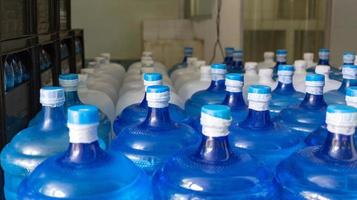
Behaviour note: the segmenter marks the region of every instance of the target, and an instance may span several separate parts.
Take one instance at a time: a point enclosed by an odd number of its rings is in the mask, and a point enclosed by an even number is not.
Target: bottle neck
[[[292,76],[279,76],[278,79],[279,80],[276,89],[275,88],[274,93],[282,94],[285,95],[289,95],[295,92],[295,90],[293,86],[292,80]]]
[[[70,106],[82,104],[79,98],[78,93],[77,91],[65,91],[65,107],[70,107]]]
[[[208,89],[206,90],[213,91],[224,91],[225,89],[225,82],[224,78],[222,79],[213,79],[213,77],[210,85]]]
[[[256,130],[267,129],[273,126],[270,116],[270,114],[269,110],[260,111],[249,108],[248,115],[246,119],[241,123],[241,127]]]
[[[321,152],[325,155],[327,155],[330,157],[338,160],[353,161],[357,160],[357,152],[355,144],[354,135],[347,135],[339,134],[328,132],[328,134],[324,144],[323,144],[321,148]]]
[[[343,93],[344,94],[346,93],[346,89],[349,87],[353,86],[357,86],[357,80],[355,79],[344,79],[343,78],[342,83],[339,89],[338,90],[338,91]]]
[[[228,137],[229,136],[215,137],[210,137],[203,135],[202,140],[197,152],[196,151],[195,157],[203,162],[210,163],[215,163],[224,162],[228,160],[232,157],[233,153],[230,148]]]
[[[285,61],[281,61],[277,60],[276,63],[274,70],[276,73],[278,70],[278,66],[281,65],[286,65],[287,63],[285,59]]]
[[[303,100],[300,105],[302,107],[315,109],[326,108],[327,106],[326,102],[325,101],[322,93],[320,94],[314,94],[306,92],[305,96]]]
[[[192,57],[189,55],[184,55],[184,57],[182,63],[187,64],[187,61],[189,57]]]
[[[148,106],[146,91],[144,94],[144,97],[140,104],[140,107],[147,108],[148,108]]]
[[[225,105],[229,106],[232,109],[241,109],[246,107],[246,104],[245,104],[242,92],[227,92],[224,100],[222,104]]]
[[[244,69],[243,65],[243,61],[241,60],[236,60],[238,61],[233,60],[232,68],[230,69],[238,71],[243,71],[243,67]]]
[[[327,66],[331,65],[329,63],[329,59],[319,59],[318,64],[319,65],[329,65]]]
[[[160,108],[158,108],[148,107],[148,113],[146,118],[142,125],[153,128],[168,129],[172,128],[173,124],[173,123],[171,120],[168,107]]]
[[[54,107],[44,106],[42,107],[43,119],[41,123],[40,122],[40,127],[43,129],[47,130],[50,129],[57,129],[55,128],[66,126],[66,121],[64,109],[64,106]]]
[[[64,156],[62,161],[65,163],[70,164],[81,164],[81,165],[85,164],[89,164],[94,162],[98,162],[105,157],[106,153],[100,148],[99,143],[98,141],[95,141],[91,143],[70,143],[68,148]]]

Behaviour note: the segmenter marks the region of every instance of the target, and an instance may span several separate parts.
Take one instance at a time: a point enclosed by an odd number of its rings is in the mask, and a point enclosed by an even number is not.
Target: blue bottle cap
[[[184,52],[187,53],[192,53],[193,52],[193,48],[191,47],[184,47]]]
[[[278,67],[278,71],[292,71],[293,73],[294,69],[294,66],[292,65],[279,65]]]
[[[168,86],[164,85],[156,85],[152,86],[149,86],[146,91],[148,93],[160,93],[169,92],[170,90],[170,88]]]
[[[59,75],[59,80],[63,80],[66,81],[66,80],[70,81],[74,80],[78,80],[78,74],[70,73],[66,74],[63,74]]]
[[[352,87],[348,87],[346,91],[346,96],[355,97],[357,97],[357,86],[350,86]]]
[[[232,47],[226,47],[225,50],[226,53],[233,53],[234,52],[234,48]]]
[[[348,52],[344,52],[343,57],[344,64],[345,63],[352,63],[352,65],[355,59],[355,53],[350,51],[346,51]]]
[[[286,49],[278,49],[276,52],[277,55],[287,55],[287,53],[288,53]]]
[[[271,88],[269,86],[261,85],[251,85],[250,87],[249,85],[248,92],[248,93],[255,94],[271,94]]]
[[[357,125],[357,109],[353,107],[345,105],[330,105],[327,107],[326,120],[327,128],[330,132],[345,135],[353,135],[355,132],[355,128]]]
[[[353,107],[345,105],[341,105],[337,104],[335,105],[329,105],[327,109],[327,113],[357,113],[357,109]]]
[[[159,73],[144,73],[144,81],[157,81],[162,80],[162,75]]]
[[[213,64],[211,65],[211,69],[219,69],[226,70],[227,68],[226,64],[218,63]]]
[[[217,118],[226,119],[224,120],[229,120],[231,119],[231,115],[230,108],[228,106],[220,105],[206,105],[201,108],[201,112],[214,117]]]
[[[233,52],[233,56],[236,57],[242,57],[243,55],[243,50],[236,50]]]
[[[330,50],[326,48],[320,48],[319,51],[319,53],[330,53]]]
[[[345,64],[341,67],[344,68],[357,69],[357,65],[349,64]]]
[[[43,106],[56,107],[61,106],[63,105],[65,101],[65,97],[64,90],[62,87],[48,86],[46,86],[40,89],[40,102]]]
[[[307,81],[314,82],[324,82],[325,80],[325,79],[324,75],[311,73],[308,73],[305,80]]]
[[[81,125],[97,124],[99,121],[99,115],[97,107],[90,105],[76,105],[78,106],[73,106],[68,108],[68,124]]]
[[[244,82],[244,75],[239,73],[229,73],[228,75],[227,73],[225,78],[229,80],[236,81]]]

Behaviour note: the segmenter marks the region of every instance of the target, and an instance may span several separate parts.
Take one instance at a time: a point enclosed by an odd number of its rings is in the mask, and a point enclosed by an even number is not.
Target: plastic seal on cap
[[[306,61],[312,62],[314,58],[314,54],[315,53],[307,52],[303,54],[303,59]]]
[[[333,133],[347,135],[353,135],[355,131],[355,127],[357,126],[357,109],[353,107],[344,105],[329,105],[327,109],[326,118],[327,130]]]
[[[40,104],[41,102],[42,106],[53,107],[58,107],[62,106],[65,102],[65,98],[64,89],[61,87],[47,86],[40,89]]]
[[[325,84],[325,76],[320,74],[316,74],[308,73],[305,80],[306,89],[306,93],[312,94],[315,95],[322,95],[323,93],[323,87]]]
[[[324,60],[328,60],[329,59],[330,51],[329,49],[325,48],[321,48],[319,51],[319,59]]]
[[[148,106],[152,108],[164,108],[169,106],[170,94],[170,90],[168,86],[164,85],[153,85],[155,86],[151,86],[147,87],[146,93],[147,96]]]
[[[226,64],[222,64],[218,63],[220,64],[212,64],[211,67],[211,76],[212,80],[219,81],[219,80],[223,80],[226,78],[224,77],[227,72],[227,69]]]
[[[97,62],[95,61],[92,61],[88,62],[88,67],[92,68],[96,68],[97,66]]]
[[[343,57],[343,62],[347,64],[354,64],[355,54],[356,53],[352,52],[347,51],[349,52],[344,52]]]
[[[102,65],[100,64],[105,64],[105,58],[103,57],[95,57],[94,60],[98,63],[96,64]]]
[[[324,75],[328,75],[330,72],[331,67],[327,65],[317,65],[315,69],[315,73],[318,74]]]
[[[152,57],[153,53],[150,51],[144,51],[142,54],[143,56],[148,57]]]
[[[307,62],[304,60],[295,60],[294,65],[295,71],[303,71],[305,70],[307,66]]]
[[[269,59],[273,59],[274,57],[274,52],[273,52],[267,51],[269,52],[264,52],[264,56],[263,54],[265,60]]]
[[[278,68],[278,81],[281,83],[288,84],[292,83],[292,76],[294,72],[294,67],[291,65],[279,65]]]
[[[245,66],[244,67],[246,71],[256,70],[256,68],[258,64],[257,62],[245,62]]]
[[[90,105],[80,105],[76,106],[73,106],[68,109],[68,120],[67,125],[69,129],[69,133],[70,143],[82,143],[86,144],[94,142],[98,140],[97,131],[97,127],[99,123],[99,115],[97,107]]]
[[[100,56],[104,58],[105,64],[109,64],[110,63],[111,55],[110,53],[101,53]]]
[[[269,102],[271,98],[271,89],[269,86],[261,85],[251,85],[248,89],[248,93],[249,109],[250,109],[258,111],[265,111],[269,109]]]
[[[75,74],[71,73],[69,74],[63,74],[59,75],[59,82],[60,86],[62,86],[66,92],[78,91],[77,90],[77,88],[79,83],[78,74]]]
[[[144,86],[147,88],[149,86],[158,85],[162,85],[162,75],[159,73],[144,73],[143,78],[144,82]]]
[[[200,119],[202,127],[202,134],[208,137],[223,137],[228,135],[229,134],[229,130],[228,129],[231,123],[231,114],[230,109],[228,106],[220,105],[206,105],[201,108],[201,119]]]
[[[287,54],[287,50],[283,49],[278,49],[276,52],[276,58],[277,62],[286,62],[287,58],[286,60]]]
[[[244,76],[243,74],[235,73],[229,73],[231,74],[227,74],[225,78],[226,91],[231,92],[241,92],[244,84]]]
[[[346,91],[346,98],[345,96],[346,103],[347,105],[357,108],[357,86],[350,86],[352,87],[348,87]]]
[[[184,53],[185,55],[190,54],[190,56],[193,52],[193,48],[191,47],[184,47]]]
[[[357,66],[355,65],[343,65],[342,67],[342,71],[343,79],[357,79]]]

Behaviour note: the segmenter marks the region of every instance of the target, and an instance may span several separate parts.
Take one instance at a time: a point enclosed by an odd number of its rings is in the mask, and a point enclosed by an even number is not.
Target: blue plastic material
[[[355,74],[354,75],[350,74],[356,78],[352,79],[344,79],[343,78],[342,83],[339,89],[327,92],[325,95],[324,94],[327,104],[345,104],[345,99],[346,89],[349,87],[353,86],[357,86],[357,66],[355,65],[343,65],[343,68],[348,68],[353,69],[352,72],[353,70]]]
[[[226,64],[227,68],[227,70],[231,68],[233,64],[233,58],[234,48],[230,47],[226,47],[225,50],[225,57],[223,63]]]
[[[303,139],[304,141],[304,135],[298,134],[294,131],[285,127],[277,121],[271,118],[269,110],[260,111],[249,108],[248,115],[245,120],[238,124],[232,124],[230,128],[230,142],[236,147],[245,149],[252,155],[256,157],[271,169],[274,169],[277,164],[283,159],[304,146]],[[258,94],[269,94],[270,88],[271,87],[259,85],[254,85],[249,87],[248,92]]]
[[[6,91],[7,91],[13,88],[15,84],[15,77],[14,70],[10,64],[9,64],[7,60],[5,60],[4,67],[4,75],[6,82],[5,80],[6,86]]]
[[[17,194],[18,187],[22,180],[30,174],[34,170],[36,166],[49,157],[61,152],[65,151],[68,145],[68,130],[66,126],[65,114],[63,106],[51,107],[44,106],[42,110],[44,117],[39,121],[37,125],[25,129],[18,133],[3,149],[1,153],[1,166],[4,171],[5,181],[5,186],[4,188],[6,200],[17,200]],[[58,90],[64,90],[57,87]]]
[[[107,153],[100,148],[97,140],[91,143],[71,143],[65,152],[51,157],[38,166],[32,174],[22,182],[19,191],[19,199],[53,200],[57,199],[70,200],[78,199],[89,200],[98,200],[141,199],[151,199],[151,188],[149,179],[142,170],[138,169],[132,162],[123,155],[119,153]],[[93,116],[98,114],[94,106],[75,106],[69,109],[69,118],[76,122],[82,122],[88,119],[81,119],[87,115]]]
[[[190,56],[191,58],[193,54],[193,48],[189,47],[185,47],[184,50],[184,56],[182,62],[176,64],[170,69],[168,73],[169,73],[170,76],[172,72],[178,69],[187,67],[187,60]]]
[[[306,136],[317,130],[319,127],[325,123],[325,119],[326,109],[327,105],[324,99],[324,95],[317,95],[306,93],[304,98],[299,105],[294,105],[282,110],[277,118],[281,124],[300,133],[301,134]],[[324,76],[319,74],[308,74],[306,78],[307,81],[316,81],[320,82],[320,81],[324,80]]]
[[[233,53],[233,59],[232,64],[231,66],[227,66],[227,71],[230,73],[242,73],[244,70],[244,65],[243,54],[243,50],[235,50]]]
[[[272,99],[269,106],[270,111],[273,118],[277,116],[280,112],[283,109],[289,107],[287,106],[298,104],[303,99],[304,95],[303,93],[297,92],[294,88],[292,79],[294,68],[292,65],[280,65],[278,68],[278,72],[280,71],[284,71],[291,72],[290,79],[291,77],[291,82],[289,83],[284,83],[280,81],[278,81],[277,87],[273,90],[272,95]]]
[[[185,106],[185,110],[187,114],[191,117],[196,118],[200,116],[201,108],[203,105],[212,104],[221,104],[223,101],[225,97],[226,92],[225,89],[225,82],[224,78],[222,79],[216,80],[213,78],[210,85],[206,90],[202,90],[197,92],[193,94],[191,98],[186,101]],[[224,64],[212,64],[211,69],[226,70],[226,65]],[[214,75],[212,74],[212,76],[216,76]]]
[[[320,49],[319,50],[319,58],[318,65],[328,65],[328,66],[330,65],[329,60],[330,54],[330,50],[326,48],[322,48]]]
[[[295,153],[287,159],[280,163],[276,171],[276,178],[277,182],[280,187],[281,199],[327,199],[331,200],[344,199],[356,199],[357,197],[356,185],[357,179],[357,151],[353,135],[346,135],[330,132],[328,132],[322,146],[318,146],[308,147]]]
[[[98,123],[99,119],[99,115],[98,110],[96,107],[88,105],[82,105],[80,106],[73,106],[68,109],[68,123],[72,124],[76,124],[85,125]]]
[[[13,57],[11,61],[11,64],[10,64],[14,71],[14,84],[17,85],[21,84],[23,79],[23,70],[20,65],[18,65],[16,57]]]
[[[145,170],[150,176],[155,171],[160,164],[170,156],[185,147],[192,145],[197,144],[198,140],[198,135],[192,128],[184,124],[172,122],[168,107],[160,108],[148,107],[146,119],[143,122],[125,127],[117,136],[113,141],[111,147],[111,151],[117,152],[121,152],[134,162],[137,166]],[[151,88],[156,88],[160,87],[165,88],[169,88],[166,86],[149,86],[147,91],[151,91]]]
[[[277,59],[278,57],[282,57],[285,59],[281,60],[276,59],[276,64],[274,68],[274,70],[275,74],[278,70],[279,65],[286,65],[287,63],[287,55],[288,51],[285,49],[279,49],[276,51],[276,55]]]
[[[208,137],[202,134],[201,144],[197,146],[188,147],[176,154],[165,162],[165,163],[155,174],[153,178],[154,194],[154,198],[158,200],[175,199],[223,199],[227,200],[244,199],[276,199],[270,171],[269,171],[261,164],[257,160],[241,149],[231,149],[230,146],[228,136],[214,137]],[[211,116],[222,115],[226,118],[227,116],[226,111],[229,109],[222,106],[204,106],[203,110]]]

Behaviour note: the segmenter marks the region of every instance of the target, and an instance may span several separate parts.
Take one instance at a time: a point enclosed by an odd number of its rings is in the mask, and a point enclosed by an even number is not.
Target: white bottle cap
[[[305,70],[307,67],[307,62],[304,60],[295,60],[294,65],[295,71],[298,72],[305,71]]]
[[[94,59],[97,63],[98,64],[100,65],[105,64],[105,58],[103,57],[95,57]]]
[[[200,119],[202,127],[202,134],[208,137],[223,137],[228,135],[229,134],[229,130],[228,129],[232,121],[231,116],[230,108],[228,106],[220,105],[206,105],[201,108],[201,119]]]
[[[258,111],[264,111],[269,110],[269,102],[271,98],[271,89],[269,86],[261,85],[250,85],[248,89],[248,93],[249,109],[250,109]]]
[[[109,64],[110,63],[111,55],[110,53],[102,53],[99,55],[105,59],[105,64]]]
[[[323,75],[329,75],[331,67],[327,65],[317,65],[315,69],[315,73]]]
[[[150,51],[145,51],[141,54],[144,56],[148,57],[152,57],[153,55],[154,54]]]
[[[250,71],[254,70],[255,71],[258,64],[257,62],[246,62],[244,67],[246,71]]]
[[[40,89],[40,104],[41,102],[42,106],[53,107],[57,107],[62,106],[65,102],[65,98],[64,89],[61,87],[47,86]]]
[[[195,62],[195,67],[200,68],[201,66],[205,66],[206,65],[206,61],[200,60],[199,60]]]
[[[195,57],[190,57],[188,58],[187,59],[187,63],[189,67],[194,67],[196,62],[199,60]]]
[[[88,67],[91,68],[96,68],[97,66],[97,62],[95,61],[92,61],[88,62]]]
[[[314,53],[308,52],[307,52],[303,54],[303,59],[308,62],[312,62],[314,59]]]
[[[267,77],[272,78],[273,73],[273,69],[267,68],[261,68],[263,69],[259,69],[259,76],[262,77]]]
[[[353,135],[355,131],[355,129],[357,125],[357,110],[356,108],[344,105],[329,105],[327,109],[326,118],[327,130],[333,133],[347,135]]]
[[[270,60],[274,59],[274,54],[275,56],[274,52],[269,52],[271,51],[267,52],[264,52],[264,59],[266,60]]]
[[[153,85],[155,86],[151,86],[147,87],[146,94],[147,96],[148,106],[152,108],[164,108],[169,106],[170,94],[170,90],[168,86],[162,85]]]

